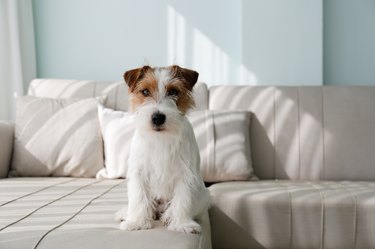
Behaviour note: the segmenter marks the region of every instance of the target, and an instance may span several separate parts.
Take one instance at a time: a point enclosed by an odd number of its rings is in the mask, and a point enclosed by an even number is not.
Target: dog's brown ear
[[[183,68],[177,65],[173,65],[172,68],[175,73],[176,76],[179,77],[183,78],[187,84],[187,88],[191,91],[198,79],[199,73],[193,70]]]
[[[144,75],[151,67],[149,66],[143,66],[143,67],[130,70],[126,71],[123,76],[126,83],[129,87],[129,89],[134,89],[135,86],[138,81],[142,79]]]

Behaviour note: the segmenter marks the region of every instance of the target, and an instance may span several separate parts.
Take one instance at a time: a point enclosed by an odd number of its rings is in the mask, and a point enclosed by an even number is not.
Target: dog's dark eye
[[[144,89],[140,92],[144,95],[143,96],[147,97],[151,94],[150,93],[148,89]]]
[[[178,96],[178,92],[179,94],[178,90],[177,90],[173,88],[168,91],[168,96]]]

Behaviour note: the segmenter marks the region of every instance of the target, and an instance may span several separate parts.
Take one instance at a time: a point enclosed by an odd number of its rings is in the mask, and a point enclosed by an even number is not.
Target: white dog
[[[153,220],[159,218],[170,230],[188,233],[201,233],[201,227],[197,222],[209,207],[209,195],[200,173],[200,161],[199,152],[192,127],[185,114],[194,104],[191,91],[198,78],[198,72],[176,66],[152,68],[148,66],[128,71],[124,74],[124,78],[129,87],[131,109],[135,116],[136,128],[131,145],[127,174],[128,184],[128,205],[127,212],[123,209],[118,212],[116,219],[121,221],[120,229],[129,230],[151,229]]]

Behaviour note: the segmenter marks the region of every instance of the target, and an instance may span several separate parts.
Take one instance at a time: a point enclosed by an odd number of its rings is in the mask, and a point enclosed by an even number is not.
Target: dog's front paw
[[[171,222],[171,217],[169,211],[168,213],[168,209],[166,212],[161,215],[160,219],[165,226],[169,226]]]
[[[126,220],[127,210],[126,206],[125,208],[123,208],[116,212],[115,217],[115,221],[118,222],[122,222]]]
[[[144,230],[152,228],[152,224],[151,221],[146,220],[134,221],[130,220],[126,220],[126,221],[121,222],[120,227],[121,230],[131,231],[138,230]]]
[[[190,221],[189,221],[181,223],[173,223],[169,224],[168,229],[168,230],[180,232],[196,234],[200,234],[201,232],[201,226],[196,222],[192,220]]]

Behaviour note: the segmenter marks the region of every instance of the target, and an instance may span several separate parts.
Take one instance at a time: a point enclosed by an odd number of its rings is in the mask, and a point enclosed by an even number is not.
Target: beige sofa
[[[10,163],[13,139],[13,124],[0,122],[0,176],[5,178],[0,180],[0,248],[212,248],[234,248],[375,248],[375,87],[270,87],[248,86],[219,86],[208,88],[203,84],[196,86],[195,97],[198,109],[225,110],[247,110],[253,113],[250,131],[252,161],[255,173],[260,181],[225,182],[213,184],[209,187],[212,197],[212,206],[202,223],[203,231],[201,235],[170,232],[159,226],[149,231],[125,232],[119,230],[113,219],[114,212],[126,203],[126,180],[101,180],[82,178],[6,178]],[[31,82],[28,94],[36,96],[54,98],[108,96],[106,105],[114,109],[127,110],[127,91],[124,83],[38,79]]]

